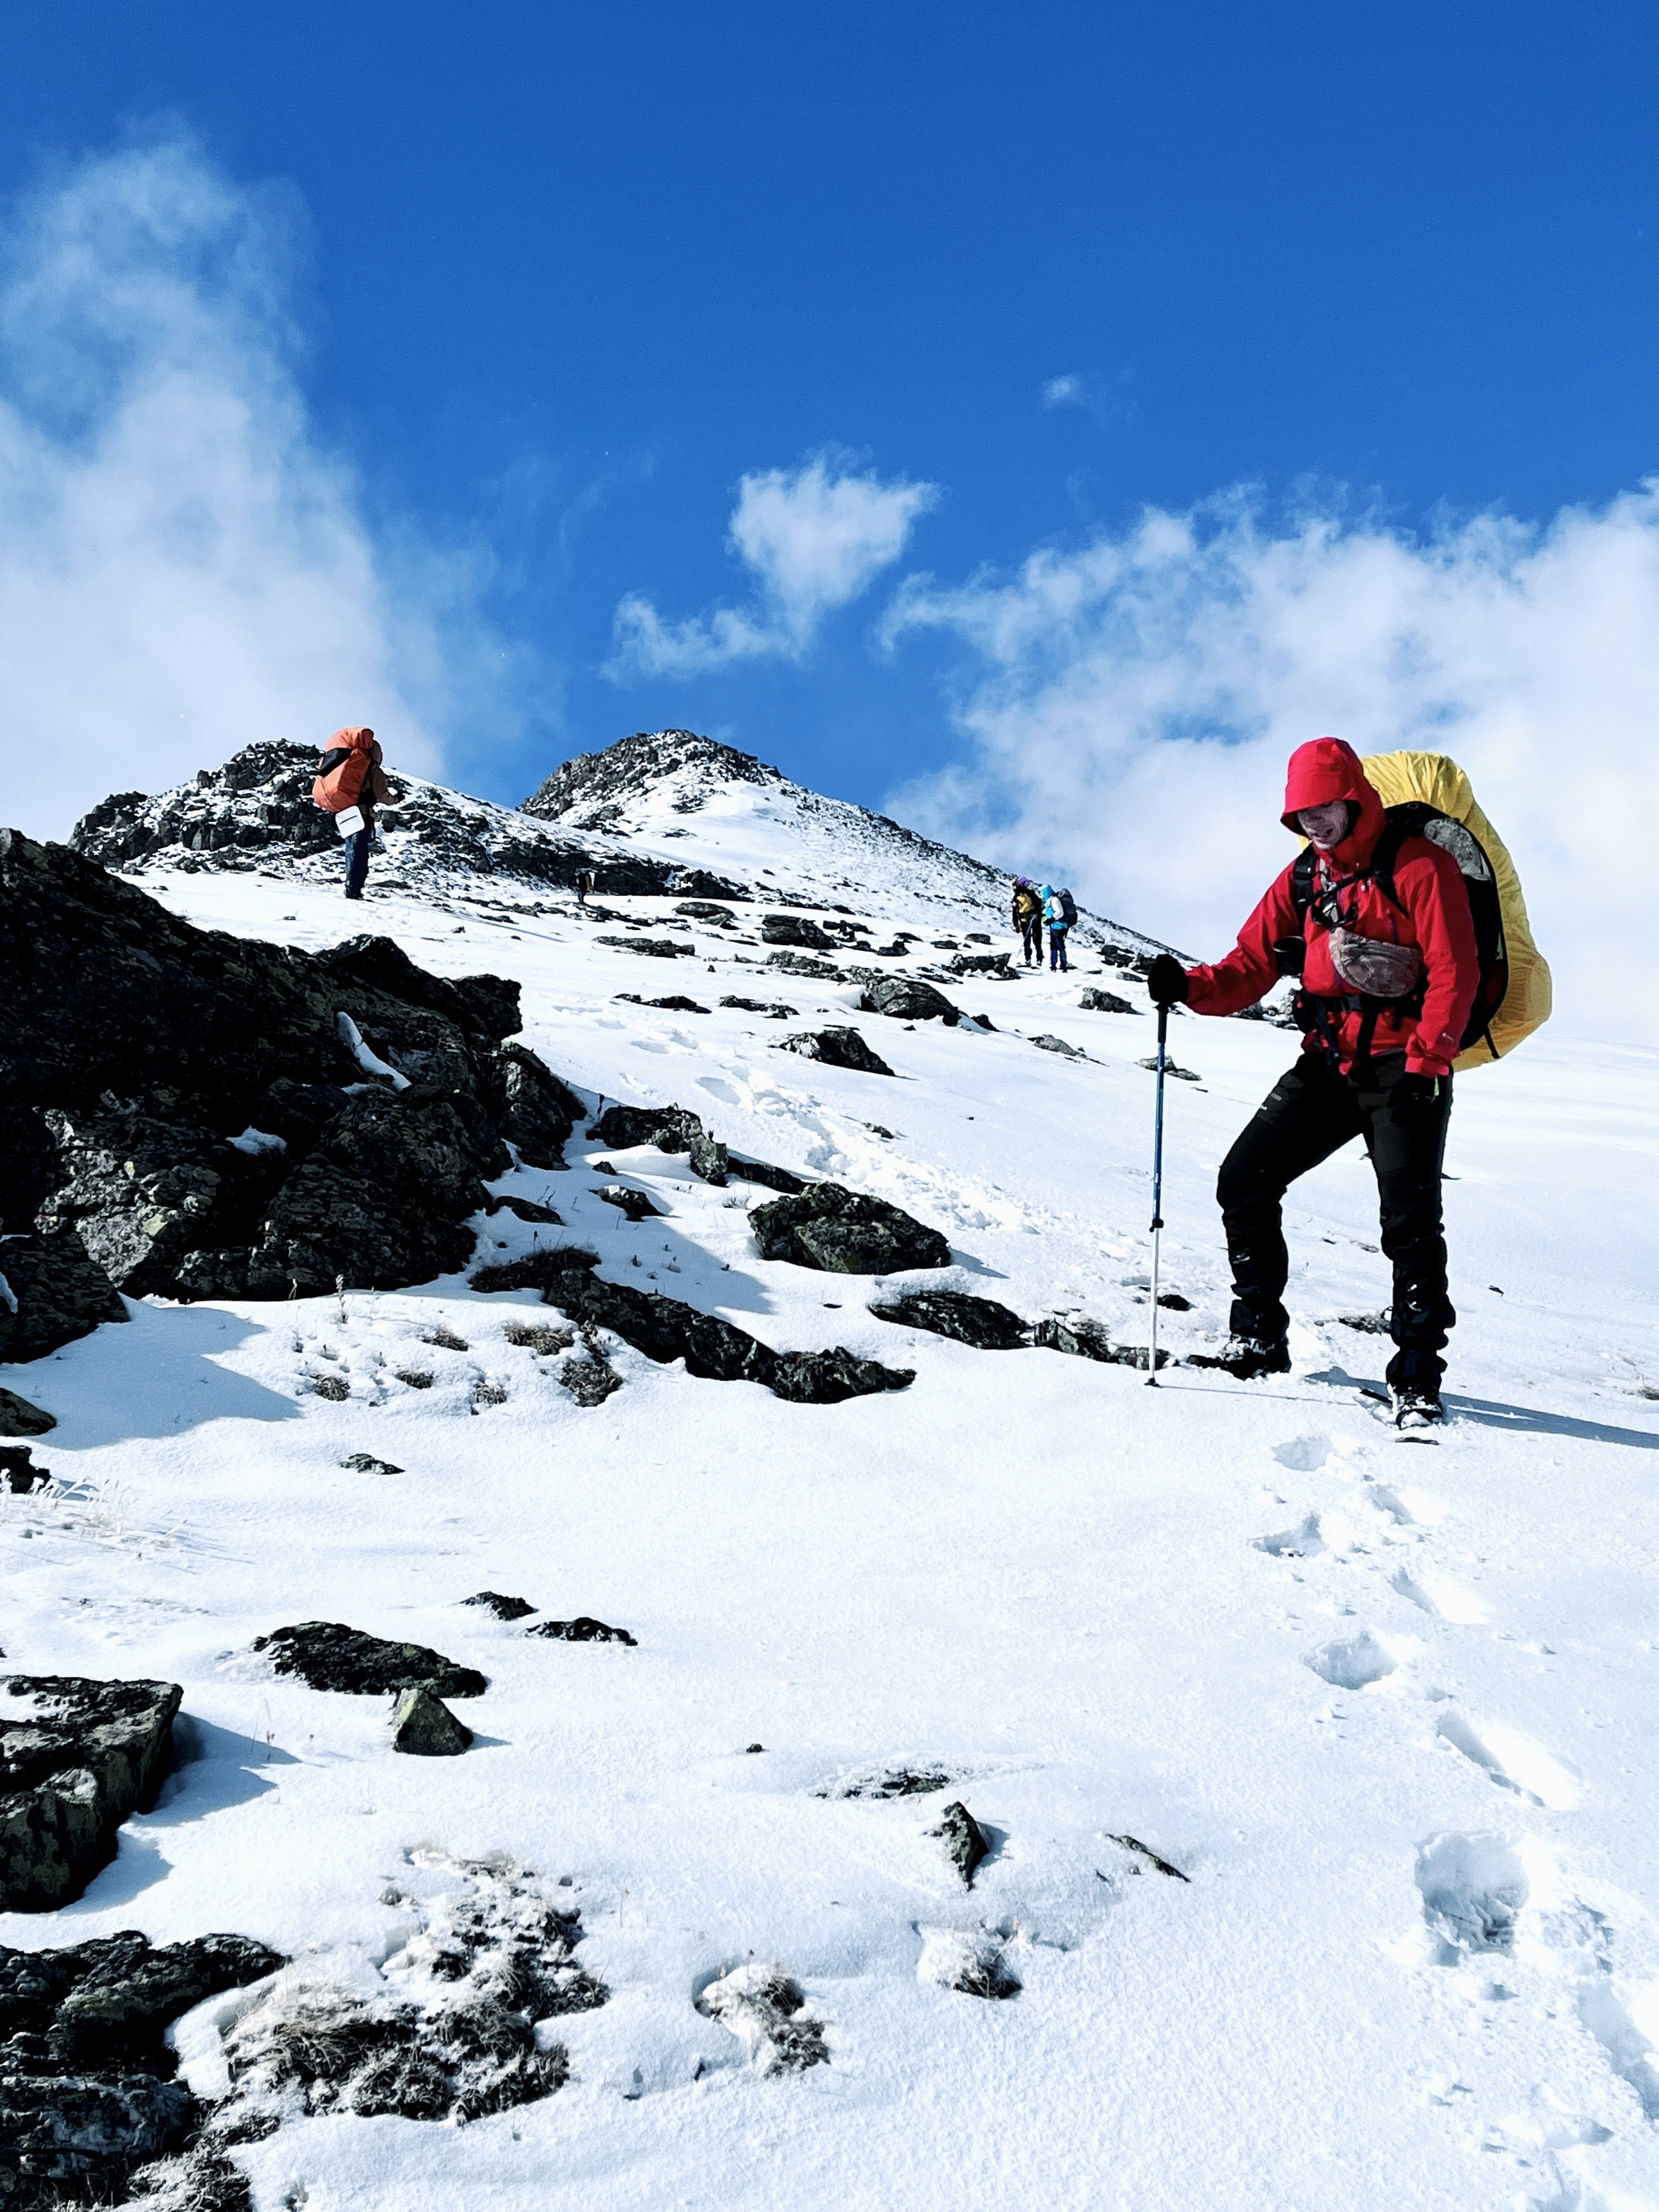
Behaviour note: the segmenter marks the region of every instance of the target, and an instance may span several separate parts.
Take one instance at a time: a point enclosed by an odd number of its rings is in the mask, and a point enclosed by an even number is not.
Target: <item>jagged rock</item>
[[[950,1265],[950,1247],[944,1237],[887,1201],[826,1182],[756,1208],[749,1218],[762,1256],[828,1272],[880,1274]]]
[[[858,1358],[841,1347],[814,1353],[777,1353],[719,1316],[705,1315],[678,1300],[602,1281],[596,1276],[574,1273],[548,1286],[545,1300],[587,1328],[605,1327],[658,1364],[684,1358],[688,1373],[705,1379],[754,1381],[793,1403],[827,1404],[908,1386],[915,1375]],[[570,1371],[582,1363],[572,1361],[561,1372],[568,1389]]]
[[[927,1831],[929,1836],[943,1841],[947,1856],[967,1886],[971,1887],[975,1871],[990,1850],[988,1838],[959,1800],[944,1808],[939,1826]]]
[[[465,1217],[483,1211],[488,1200],[482,1176],[506,1167],[481,1158],[453,1098],[414,1087],[401,1093],[376,1092],[353,1099],[325,1127],[311,1155],[277,1191],[264,1218],[249,1266],[249,1295],[257,1297],[323,1295],[333,1290],[337,1275],[351,1289],[389,1288],[461,1269],[471,1256],[477,1242]]]
[[[397,1475],[406,1471],[400,1466],[362,1451],[347,1455],[337,1464],[345,1470],[385,1476]]]
[[[908,1388],[915,1379],[915,1370],[888,1368],[878,1362],[860,1358],[843,1347],[836,1346],[826,1351],[777,1354],[769,1380],[774,1395],[792,1403],[833,1405],[854,1397]]]
[[[1030,1340],[1034,1346],[1102,1362],[1145,1369],[1147,1364],[1147,1346],[1114,1344],[1101,1324],[1088,1316],[1070,1315],[1042,1318],[1032,1325]],[[1170,1354],[1160,1347],[1157,1361],[1160,1369],[1169,1363]]]
[[[957,951],[946,964],[952,974],[962,975],[980,975],[994,980],[1012,980],[1011,956],[1007,951],[983,954],[969,954]]]
[[[32,1718],[0,1722],[0,1908],[29,1911],[52,1910],[80,1895],[94,1874],[114,1856],[116,1831],[133,1811],[151,1802],[170,1758],[172,1723],[183,1695],[178,1685],[150,1680],[106,1681],[74,1677],[15,1675],[4,1686],[11,1698],[33,1701]]]
[[[681,1107],[636,1108],[617,1105],[608,1109],[590,1131],[591,1139],[609,1148],[629,1149],[649,1144],[665,1153],[687,1152],[693,1174],[715,1186],[725,1183],[728,1157],[726,1147],[708,1133],[698,1115]]]
[[[725,927],[733,926],[735,918],[727,908],[707,900],[695,899],[679,902],[674,910],[679,915]]]
[[[779,1041],[772,1048],[789,1051],[828,1065],[890,1078],[895,1072],[872,1051],[856,1028],[837,1025],[816,1032],[799,1033]]]
[[[547,1639],[581,1643],[592,1642],[613,1643],[632,1647],[636,1646],[637,1639],[627,1631],[612,1627],[590,1616],[580,1616],[568,1621],[550,1620],[542,1622],[526,1632],[527,1635]]]
[[[39,2212],[69,2203],[128,2201],[126,2186],[140,2163],[175,2149],[192,2134],[202,2115],[186,2087],[171,2079],[176,2062],[163,2037],[172,2021],[210,1996],[261,1980],[285,1963],[279,1954],[241,1936],[217,1935],[152,1949],[144,1936],[131,1931],[69,1947],[36,1951],[0,1949],[0,2199],[17,2212]],[[191,2212],[238,2202],[228,2197],[191,2199]]]
[[[585,1247],[563,1244],[538,1249],[518,1260],[490,1265],[477,1270],[470,1279],[470,1288],[484,1294],[526,1289],[544,1290],[574,1269],[598,1266],[598,1255]],[[435,1336],[428,1340],[441,1341]]]
[[[45,1435],[57,1426],[56,1418],[10,1390],[0,1387],[0,1437]]]
[[[758,2071],[771,2076],[830,2062],[823,2023],[808,2014],[805,1995],[798,1983],[779,1965],[750,1962],[737,1967],[709,1984],[696,2000],[698,2011],[717,2021],[744,2042]]]
[[[254,1640],[252,1650],[269,1652],[276,1673],[297,1675],[313,1688],[362,1695],[387,1693],[423,1686],[440,1698],[480,1696],[488,1687],[486,1678],[475,1669],[459,1666],[432,1648],[380,1638],[339,1623],[312,1621],[282,1628]]]
[[[586,1355],[566,1361],[558,1371],[557,1381],[583,1409],[592,1409],[603,1404],[617,1389],[622,1389],[623,1378],[604,1359],[591,1351]]]
[[[768,966],[790,974],[823,981],[839,982],[844,980],[840,970],[834,963],[801,951],[785,950],[774,951],[768,956]]]
[[[881,975],[878,971],[859,971],[856,980],[866,985],[860,1000],[860,1009],[907,1023],[939,1018],[948,1026],[955,1026],[961,1018],[960,1011],[933,986],[917,978]]]
[[[718,1001],[722,1008],[750,1012],[758,1013],[769,1019],[784,1019],[795,1018],[799,1012],[796,1007],[780,1002],[767,1002],[739,995],[725,995]]]
[[[620,994],[617,998],[631,998],[634,1002],[653,1009],[706,1015],[710,1010],[684,994],[672,994],[646,1000],[640,999],[634,994]]]
[[[544,1206],[512,1195],[492,1195],[487,1202],[486,1212],[492,1217],[502,1211],[507,1211],[520,1220],[534,1225],[562,1226],[562,1218],[556,1211]]]
[[[210,1129],[179,1118],[162,1121],[137,1107],[112,1102],[91,1112],[48,1110],[66,1181],[45,1201],[40,1218],[47,1232],[79,1232],[92,1259],[112,1285],[132,1297],[179,1295],[183,1266],[194,1255],[213,1255],[222,1276],[227,1250],[240,1250],[245,1284],[247,1253],[267,1203],[289,1164],[282,1145],[250,1155]]]
[[[883,1801],[939,1792],[950,1786],[951,1777],[940,1768],[932,1767],[915,1768],[902,1765],[845,1777],[814,1793],[821,1798],[872,1798]]]
[[[1045,1033],[1034,1036],[1030,1041],[1037,1048],[1070,1057],[1085,1059],[1089,1056],[1082,1048],[1073,1046],[1057,1036]]]
[[[31,1230],[44,1199],[62,1177],[55,1140],[42,1115],[17,1098],[0,1095],[0,1233],[16,1235]]]
[[[1204,1079],[1198,1073],[1178,1066],[1166,1055],[1164,1070],[1166,1077],[1197,1083]],[[1137,1064],[1143,1068],[1153,1073],[1157,1073],[1158,1064],[1156,1055],[1139,1060]]]
[[[757,1184],[787,1194],[797,1194],[810,1187],[806,1179],[775,1164],[733,1156],[728,1158],[728,1175],[737,1180]]]
[[[392,1718],[392,1747],[395,1752],[420,1756],[451,1756],[461,1754],[472,1742],[472,1732],[453,1715],[428,1686],[407,1688],[398,1695]]]
[[[505,1095],[505,1108],[498,1124],[501,1135],[516,1147],[525,1165],[544,1170],[564,1166],[562,1150],[576,1123],[586,1118],[579,1098],[532,1054],[520,1045],[504,1043],[499,1056]]]
[[[1009,1349],[1024,1346],[1030,1340],[1025,1325],[1014,1312],[995,1302],[963,1293],[947,1291],[918,1291],[889,1301],[872,1304],[868,1310],[882,1321],[928,1331],[982,1349]]]
[[[27,1445],[0,1445],[0,1481],[12,1495],[26,1495],[46,1484],[51,1479],[50,1469],[32,1464],[31,1448]]]
[[[0,1247],[0,1272],[16,1305],[0,1300],[0,1362],[22,1363],[37,1359],[90,1333],[103,1322],[125,1322],[127,1310],[106,1274],[88,1254],[80,1235],[71,1227],[47,1234],[9,1237]],[[5,1433],[34,1433],[27,1429]]]
[[[1094,987],[1085,987],[1081,993],[1079,1004],[1083,1010],[1097,1011],[1116,1014],[1142,1014],[1146,1009],[1135,1006],[1115,994]]]
[[[647,957],[670,958],[694,956],[695,945],[675,939],[629,935],[626,936],[599,934],[593,940],[596,944],[621,951]]]
[[[463,1601],[466,1606],[488,1610],[499,1620],[510,1621],[528,1617],[538,1609],[522,1598],[491,1591],[482,1591]]]
[[[774,913],[764,915],[761,927],[761,940],[769,945],[796,947],[809,951],[832,951],[836,941],[817,924],[805,917],[796,915]]]
[[[660,1211],[644,1190],[619,1184],[611,1184],[601,1188],[597,1194],[603,1201],[622,1211],[630,1222],[661,1217]]]
[[[518,985],[490,975],[451,980],[425,975],[390,939],[362,936],[316,955],[196,928],[75,853],[3,831],[0,838],[0,1059],[8,1098],[0,1122],[0,1160],[14,1158],[46,1233],[77,1230],[93,1261],[136,1294],[279,1297],[349,1286],[395,1288],[463,1264],[472,1249],[466,1218],[488,1201],[481,1184],[510,1167],[507,1137],[532,1165],[555,1167],[580,1104],[524,1047],[501,1041],[519,1026]]]

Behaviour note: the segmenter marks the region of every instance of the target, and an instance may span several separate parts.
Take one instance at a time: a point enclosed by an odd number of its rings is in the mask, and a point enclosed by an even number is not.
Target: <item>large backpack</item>
[[[1410,836],[1421,836],[1443,847],[1457,862],[1470,903],[1480,976],[1454,1068],[1463,1072],[1510,1051],[1548,1018],[1552,1000],[1550,972],[1531,937],[1519,880],[1510,855],[1475,800],[1468,776],[1449,756],[1403,750],[1363,759],[1364,774],[1384,803],[1386,823],[1364,872],[1392,903],[1401,907],[1393,873],[1401,844]],[[1291,894],[1300,919],[1312,903],[1316,855],[1310,845],[1300,854],[1292,872]]]
[[[1079,919],[1078,911],[1073,894],[1069,889],[1062,889],[1058,895],[1061,915],[1066,926],[1069,928],[1076,926]]]

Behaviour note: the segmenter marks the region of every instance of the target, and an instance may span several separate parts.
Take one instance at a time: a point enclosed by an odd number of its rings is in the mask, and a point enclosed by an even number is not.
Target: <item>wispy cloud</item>
[[[698,675],[747,658],[804,658],[828,615],[859,599],[882,569],[901,556],[916,519],[937,501],[938,488],[926,483],[883,482],[872,472],[857,473],[832,456],[821,453],[793,471],[773,470],[742,477],[727,539],[730,548],[752,573],[757,591],[750,603],[675,622],[664,620],[648,598],[631,594],[619,604],[615,618],[616,650],[607,672],[618,682],[637,674]]]
[[[281,190],[239,188],[185,138],[172,135],[64,168],[9,210],[0,229],[0,670],[7,755],[0,817],[39,834],[63,835],[79,811],[112,788],[159,788],[257,738],[319,739],[344,720],[372,722],[400,765],[431,773],[455,702],[502,658],[476,617],[471,564],[400,532],[373,530],[350,468],[319,440],[304,408],[289,301],[303,240],[303,211]]]
[[[1289,850],[1278,818],[1285,757],[1306,738],[1333,732],[1367,751],[1415,746],[1457,757],[1518,860],[1539,941],[1556,968],[1562,1024],[1611,1035],[1659,1036],[1651,963],[1651,849],[1659,799],[1659,479],[1598,509],[1568,509],[1541,528],[1488,515],[1419,540],[1373,520],[1315,512],[1270,527],[1250,496],[1237,493],[1184,515],[1150,510],[1133,528],[1073,553],[1039,552],[1016,574],[945,588],[925,576],[907,581],[884,622],[889,642],[922,629],[959,638],[977,663],[958,717],[971,749],[961,765],[890,798],[902,817],[1023,866],[1057,871],[1100,908],[1208,957],[1218,954]]]

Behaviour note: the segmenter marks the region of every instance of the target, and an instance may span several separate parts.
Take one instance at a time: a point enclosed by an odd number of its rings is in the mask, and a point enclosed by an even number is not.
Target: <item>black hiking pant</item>
[[[1026,915],[1021,924],[1023,953],[1024,964],[1043,965],[1043,921],[1041,912]]]
[[[1281,1200],[1288,1185],[1359,1136],[1364,1142],[1379,1183],[1381,1244],[1395,1271],[1390,1333],[1397,1349],[1387,1371],[1392,1387],[1437,1386],[1445,1364],[1439,1356],[1456,1317],[1449,1297],[1441,1187],[1442,1165],[1451,1103],[1451,1079],[1443,1077],[1435,1109],[1417,1119],[1400,1121],[1387,1103],[1389,1091],[1404,1069],[1404,1054],[1386,1054],[1373,1062],[1369,1080],[1362,1084],[1336,1072],[1316,1053],[1305,1052],[1271,1091],[1222,1164],[1218,1183],[1235,1290],[1231,1323],[1236,1335],[1267,1345],[1282,1341],[1289,1324],[1283,1300],[1290,1262],[1281,1226]]]

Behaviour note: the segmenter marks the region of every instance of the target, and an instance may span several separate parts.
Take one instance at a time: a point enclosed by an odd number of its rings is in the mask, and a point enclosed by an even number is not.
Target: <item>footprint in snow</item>
[[[1480,1768],[1497,1784],[1550,1810],[1566,1810],[1577,1806],[1582,1795],[1582,1780],[1574,1771],[1529,1739],[1501,1723],[1483,1723],[1479,1729],[1455,1711],[1446,1713],[1440,1721],[1437,1734]]]
[[[1440,1572],[1423,1568],[1415,1577],[1402,1567],[1390,1577],[1391,1587],[1401,1595],[1425,1613],[1457,1625],[1475,1626],[1486,1624],[1491,1613],[1482,1600]]]
[[[1316,1555],[1327,1550],[1318,1513],[1310,1512],[1301,1522],[1291,1528],[1252,1539],[1254,1547],[1271,1556],[1285,1558],[1306,1558]]]
[[[1324,1680],[1336,1687],[1351,1692],[1360,1692],[1395,1674],[1400,1662],[1368,1627],[1352,1638],[1331,1640],[1305,1656],[1304,1663]]]

